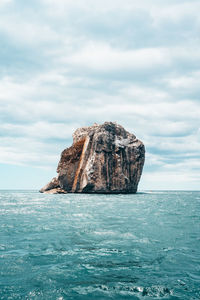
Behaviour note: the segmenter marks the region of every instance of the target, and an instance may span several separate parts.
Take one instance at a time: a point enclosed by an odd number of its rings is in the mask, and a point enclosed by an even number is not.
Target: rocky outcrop
[[[73,145],[62,152],[60,160],[57,169],[58,176],[39,191],[41,192],[56,193],[59,191],[64,193],[68,192],[77,193],[136,193],[138,185],[142,172],[145,156],[145,149],[143,143],[135,137],[136,136],[128,132],[121,126],[115,123],[110,122],[106,122],[101,125],[94,124],[93,126],[80,128],[75,131],[73,135]]]
[[[48,194],[64,194],[68,193],[64,190],[60,188],[55,188],[50,190],[44,191],[43,192],[43,193]]]
[[[68,193],[65,190],[60,188],[60,185],[58,180],[55,176],[52,180],[41,189],[40,190],[41,193],[52,194],[57,194]]]

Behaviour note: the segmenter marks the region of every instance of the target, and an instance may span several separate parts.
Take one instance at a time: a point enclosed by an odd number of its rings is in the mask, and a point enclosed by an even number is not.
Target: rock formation
[[[60,160],[57,169],[58,176],[52,179],[51,182],[41,189],[40,192],[51,193],[64,193],[68,192],[73,193],[136,193],[138,184],[140,179],[144,163],[145,155],[145,149],[143,143],[132,134],[128,132],[121,126],[115,123],[110,122],[106,122],[101,125],[94,124],[93,126],[80,128],[75,131],[73,135],[73,145],[62,152]]]

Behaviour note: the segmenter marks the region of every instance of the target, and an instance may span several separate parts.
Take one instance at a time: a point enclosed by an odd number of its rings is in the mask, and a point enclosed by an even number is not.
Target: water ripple
[[[77,300],[116,299],[166,299],[195,300],[200,299],[200,248],[199,227],[200,211],[199,203],[200,192],[163,192],[139,193],[135,195],[82,195],[75,194],[59,195],[44,195],[34,191],[1,191],[0,196],[1,209],[0,228],[1,232],[0,239],[0,299],[40,299],[73,299]]]

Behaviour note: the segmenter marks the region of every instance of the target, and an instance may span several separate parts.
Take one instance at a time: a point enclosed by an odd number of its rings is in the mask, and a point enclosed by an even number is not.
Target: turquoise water
[[[141,193],[134,195],[91,195],[83,194],[49,195],[40,194],[36,191],[0,191],[0,209],[1,213],[0,226],[0,299],[85,299],[192,299],[200,299],[200,192],[163,192]]]

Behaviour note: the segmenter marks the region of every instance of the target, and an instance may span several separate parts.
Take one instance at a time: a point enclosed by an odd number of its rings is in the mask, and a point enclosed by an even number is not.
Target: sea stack
[[[137,139],[135,135],[128,132],[121,126],[112,122],[106,122],[101,125],[95,124],[89,127],[83,127],[76,130],[73,135],[73,142],[72,146],[66,149],[61,153],[61,157],[57,169],[58,176],[53,178],[49,183],[39,191],[50,194],[59,193],[106,193],[110,194],[115,193],[136,193],[139,181],[141,176],[145,158],[145,148],[143,143]]]

